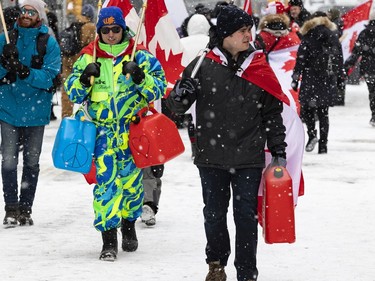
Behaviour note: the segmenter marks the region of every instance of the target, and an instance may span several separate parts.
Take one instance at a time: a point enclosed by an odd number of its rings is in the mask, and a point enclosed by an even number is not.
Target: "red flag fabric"
[[[245,11],[250,15],[252,15],[252,9],[251,0],[245,0],[244,5],[243,11],[244,10]]]
[[[103,7],[116,6],[120,8],[123,12],[124,17],[126,17],[130,11],[133,7],[130,2],[129,0],[105,0],[102,6]]]
[[[262,88],[280,100],[290,106],[290,102],[288,98],[283,92],[279,82],[266,60],[263,50],[256,50],[244,61],[236,75],[243,78],[248,81]],[[226,59],[223,53],[216,47],[208,53],[206,57],[221,64],[226,64]]]
[[[345,13],[342,17],[344,24],[344,28],[342,37],[340,38],[342,46],[343,52],[343,57],[344,61],[350,56],[356,40],[359,34],[365,27],[368,22],[371,9],[373,0],[370,0],[366,2]]]
[[[168,83],[168,88],[167,95],[172,88],[175,82],[179,77],[185,66],[182,65],[182,60],[183,48],[177,31],[168,13],[164,0],[148,0],[144,23],[146,32],[146,46],[154,56],[155,55],[162,65],[165,72]]]

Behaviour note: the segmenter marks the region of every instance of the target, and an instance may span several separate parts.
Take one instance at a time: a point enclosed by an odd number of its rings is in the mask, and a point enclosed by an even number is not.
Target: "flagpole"
[[[134,44],[131,55],[130,60],[131,61],[133,61],[134,60],[137,46],[141,31],[141,28],[144,20],[146,8],[147,6],[147,0],[144,0],[142,7],[142,11],[141,15],[137,28],[136,35],[134,41],[135,41]],[[130,75],[128,72],[126,75],[126,76],[127,81],[130,77]]]
[[[131,55],[130,61],[133,61],[135,56],[136,49],[140,35],[141,31],[141,28],[144,20],[146,8],[147,6],[147,0],[144,0],[142,7],[142,11],[139,23],[138,23],[135,40],[135,45],[134,43],[133,49]]]
[[[7,29],[4,17],[3,9],[1,4],[1,0],[0,2],[0,14],[1,20],[3,27],[4,32],[6,40],[6,43],[9,44],[10,42]]]
[[[202,54],[195,65],[193,69],[191,74],[191,78],[195,78],[196,75],[200,67],[203,62],[204,59],[210,50],[209,45],[207,45]]]
[[[96,48],[96,42],[98,38],[98,34],[97,31],[95,37],[94,41],[93,56],[92,62],[94,63],[96,60],[97,49]],[[102,7],[102,0],[99,0],[98,3],[97,20],[97,24],[99,19],[99,14]],[[95,78],[96,77],[92,76],[90,78],[90,84],[93,85],[94,85],[94,82]]]

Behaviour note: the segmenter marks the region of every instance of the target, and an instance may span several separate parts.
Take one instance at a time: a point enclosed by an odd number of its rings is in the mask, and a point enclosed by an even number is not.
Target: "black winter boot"
[[[313,132],[309,132],[308,135],[309,135],[309,139],[306,145],[305,150],[306,152],[310,152],[314,150],[315,147],[318,142],[318,138],[316,136],[317,132],[315,129]]]
[[[31,219],[31,215],[32,211],[30,207],[19,206],[21,207],[19,209],[20,213],[18,219],[20,226],[25,226],[27,225],[32,226],[34,223],[32,217]]]
[[[6,213],[3,221],[3,225],[7,228],[9,228],[14,227],[18,225],[18,221],[17,221],[19,214],[19,209],[18,204],[16,205],[6,205],[5,207],[5,211]]]
[[[138,242],[136,234],[135,225],[135,221],[131,222],[125,219],[122,219],[121,223],[122,241],[122,247],[123,251],[129,252],[133,252],[137,250],[138,246]]]
[[[100,255],[99,259],[105,261],[112,261],[116,260],[118,251],[117,233],[117,229],[115,228],[110,230],[102,232],[103,247]]]
[[[327,141],[323,140],[319,140],[318,153],[319,154],[326,154],[328,152],[327,149]]]

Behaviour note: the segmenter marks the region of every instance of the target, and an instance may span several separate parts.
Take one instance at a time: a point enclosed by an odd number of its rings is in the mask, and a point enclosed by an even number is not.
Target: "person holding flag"
[[[78,104],[87,103],[87,111],[97,128],[97,134],[94,155],[96,170],[96,184],[93,191],[94,199],[93,203],[95,216],[94,227],[102,233],[103,245],[99,259],[107,261],[114,261],[117,257],[118,248],[117,235],[117,228],[121,226],[122,238],[122,250],[133,253],[138,247],[138,242],[135,229],[135,221],[141,215],[144,195],[142,180],[142,170],[136,167],[128,142],[129,136],[129,129],[132,118],[140,109],[147,107],[149,103],[162,97],[165,93],[167,84],[164,71],[159,61],[141,45],[134,46],[135,42],[131,37],[121,9],[113,6],[101,9],[96,27],[97,31],[97,38],[82,50],[81,55],[74,64],[72,73],[68,77],[64,86],[71,101]],[[91,77],[95,77],[93,85]]]
[[[207,240],[206,249],[206,261],[210,267],[205,281],[227,281],[225,270],[231,250],[227,221],[227,214],[232,187],[233,197],[233,213],[236,230],[235,253],[235,264],[238,281],[252,281],[258,278],[257,260],[258,224],[257,216],[258,192],[265,162],[265,154],[264,150],[266,141],[273,158],[271,165],[286,165],[286,157],[285,128],[281,114],[283,110],[282,102],[285,98],[275,75],[265,59],[263,52],[252,47],[251,28],[253,24],[252,17],[243,10],[233,5],[227,5],[222,8],[217,19],[217,26],[210,29],[210,46],[211,50],[204,59],[194,78],[191,76],[199,58],[194,59],[184,70],[181,79],[177,81],[174,88],[167,99],[167,104],[172,111],[183,113],[196,101],[197,151],[194,162],[198,169],[201,179],[204,207],[203,211],[205,231]]]
[[[370,110],[372,115],[370,121],[371,126],[375,127],[375,52],[374,48],[375,44],[375,18],[372,18],[366,26],[364,30],[361,31],[355,43],[354,47],[350,56],[345,62],[345,68],[347,73],[349,73],[350,69],[355,65],[361,56],[360,65],[360,75],[364,77],[369,91]]]

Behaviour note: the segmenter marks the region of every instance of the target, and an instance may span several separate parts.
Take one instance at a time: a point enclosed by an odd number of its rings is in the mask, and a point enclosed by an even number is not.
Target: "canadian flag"
[[[293,190],[294,204],[297,205],[298,196],[304,195],[304,183],[302,175],[302,164],[305,142],[305,132],[302,121],[299,116],[299,111],[300,107],[298,97],[298,92],[291,89],[292,76],[293,70],[295,64],[296,56],[300,41],[298,37],[295,33],[290,33],[294,36],[280,37],[280,40],[272,52],[269,53],[268,58],[269,64],[274,72],[281,86],[283,93],[288,97],[289,105],[284,103],[282,116],[284,125],[286,128],[286,137],[285,141],[288,145],[286,149],[287,159],[287,168],[293,182]],[[272,161],[270,153],[266,153],[266,162]]]
[[[166,7],[164,0],[148,0],[148,2],[144,21],[147,37],[145,46],[149,49],[152,54],[155,55],[162,65],[165,72],[168,83],[168,88],[167,95],[172,88],[175,82],[179,77],[185,66],[182,63],[183,47],[176,29]]]
[[[286,129],[286,136],[285,141],[287,144],[286,150],[287,160],[287,169],[292,179],[293,197],[295,207],[298,201],[298,197],[304,195],[304,182],[302,170],[302,164],[305,142],[305,132],[303,124],[299,116],[300,105],[299,104],[298,92],[291,89],[292,75],[296,60],[297,52],[300,44],[300,40],[295,32],[291,31],[287,36],[278,37],[278,41],[275,43],[275,38],[269,32],[261,31],[260,35],[267,46],[273,46],[272,51],[268,53],[268,62],[270,67],[274,73],[284,95],[282,116],[284,125]],[[258,212],[259,222],[261,225],[263,218],[263,214],[262,210],[264,178],[262,178],[258,194]],[[271,161],[272,157],[270,151],[266,148],[266,167]]]
[[[251,0],[245,0],[244,5],[243,11],[244,10],[245,11],[250,15],[252,15],[252,9]]]
[[[344,28],[342,37],[340,38],[342,46],[343,52],[343,57],[344,61],[349,57],[360,32],[365,28],[365,26],[368,22],[371,9],[373,0],[370,0],[366,2],[345,13],[342,17],[344,24]]]
[[[186,65],[182,65],[182,60],[183,48],[178,34],[172,19],[169,15],[164,0],[144,0],[145,13],[144,24],[142,27],[138,43],[142,43],[161,63],[165,72],[168,83],[168,89],[167,94],[172,89],[175,82],[178,78]],[[132,6],[129,0],[106,0],[103,5],[103,7],[116,6],[122,9],[126,22],[130,29],[136,32],[138,25],[140,19],[135,10]]]

